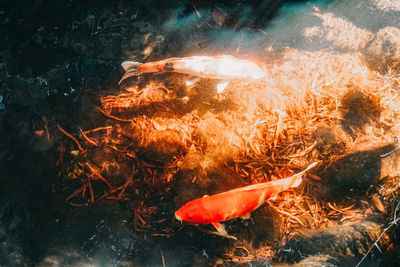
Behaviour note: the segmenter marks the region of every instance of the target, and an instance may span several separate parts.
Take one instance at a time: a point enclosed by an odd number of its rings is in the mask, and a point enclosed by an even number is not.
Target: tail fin
[[[304,170],[292,176],[295,176],[292,178],[296,178],[293,183],[292,183],[290,187],[296,187],[300,185],[302,181],[302,178],[303,174],[317,165],[317,162],[314,162],[312,163]]]
[[[299,186],[302,181],[302,177],[304,174],[306,172],[317,165],[317,162],[315,162],[311,164],[304,170],[287,178],[282,179],[263,183],[255,184],[241,188],[238,188],[234,190],[231,190],[231,192],[236,190],[239,191],[245,191],[256,190],[260,189],[273,188],[274,193],[280,192],[289,188],[295,187]]]
[[[140,74],[137,69],[139,65],[143,64],[142,63],[130,61],[126,61],[120,64],[125,71],[125,73],[121,79],[118,83],[119,84],[126,79],[130,77],[139,75]]]

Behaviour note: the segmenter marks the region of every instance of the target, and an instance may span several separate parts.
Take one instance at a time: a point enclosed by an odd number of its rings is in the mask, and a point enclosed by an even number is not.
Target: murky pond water
[[[398,180],[398,152],[395,138],[399,132],[399,119],[400,5],[395,1],[270,1],[173,1],[58,1],[21,1],[0,3],[0,174],[0,264],[6,266],[123,266],[193,266],[251,264],[263,266],[283,262],[308,266],[326,264],[334,266],[356,265],[378,238],[383,254],[374,248],[363,263],[369,266],[397,266],[399,252],[394,225],[382,239],[380,234],[397,212]],[[191,199],[290,175],[300,171],[313,161],[321,163],[305,180],[299,190],[286,192],[254,212],[250,220],[236,219],[225,223],[227,232],[239,238],[234,240],[211,234],[215,229],[206,225],[181,224],[174,217],[175,210]],[[204,80],[191,87],[184,85],[188,77],[178,74],[165,74],[135,78],[118,86],[123,71],[119,64],[126,60],[145,62],[174,57],[228,54],[258,62],[271,76],[261,83],[231,83],[222,94],[216,94],[217,81]],[[67,134],[72,134],[82,146],[81,150]]]

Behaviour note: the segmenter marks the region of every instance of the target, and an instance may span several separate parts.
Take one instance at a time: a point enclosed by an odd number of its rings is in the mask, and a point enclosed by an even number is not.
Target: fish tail
[[[309,165],[308,165],[306,169],[298,173],[293,176],[293,181],[289,187],[296,187],[300,185],[301,184],[303,175],[309,170],[316,166],[317,164],[317,162],[314,162]]]
[[[126,61],[120,64],[125,71],[125,73],[121,79],[118,83],[119,84],[128,78],[140,75],[138,68],[142,63],[138,62],[130,61]]]
[[[301,184],[302,180],[302,175],[298,176],[297,174],[294,178],[293,176],[294,180],[291,185],[290,187],[293,187],[291,188],[297,187]]]

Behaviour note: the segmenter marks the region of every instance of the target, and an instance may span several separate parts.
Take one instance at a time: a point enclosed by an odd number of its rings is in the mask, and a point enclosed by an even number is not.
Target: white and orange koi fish
[[[246,186],[210,196],[206,196],[188,202],[175,212],[175,216],[177,220],[190,222],[200,224],[211,224],[216,228],[220,235],[230,237],[227,233],[224,227],[220,222],[229,220],[240,217],[244,219],[249,219],[251,212],[263,205],[272,195],[293,187],[297,187],[301,183],[303,174],[315,166],[318,162],[314,162],[301,172],[290,177],[284,179]]]
[[[119,82],[120,83],[130,77],[148,73],[155,73],[173,72],[195,76],[199,78],[217,79],[226,80],[255,80],[260,79],[266,76],[266,72],[261,69],[256,63],[246,60],[236,58],[230,55],[220,55],[218,56],[198,56],[175,58],[171,58],[159,61],[153,62],[142,63],[130,61],[126,61],[121,64],[125,71],[125,73]]]

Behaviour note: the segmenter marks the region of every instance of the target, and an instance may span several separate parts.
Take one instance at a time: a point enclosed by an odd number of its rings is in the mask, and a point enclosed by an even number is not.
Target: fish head
[[[188,222],[206,224],[210,223],[209,220],[208,212],[207,212],[202,209],[198,199],[189,202],[184,205],[179,209],[175,212],[175,218],[180,221],[184,221]]]
[[[182,217],[182,213],[181,210],[177,210],[175,213],[175,217],[178,221],[182,222],[183,221]]]

